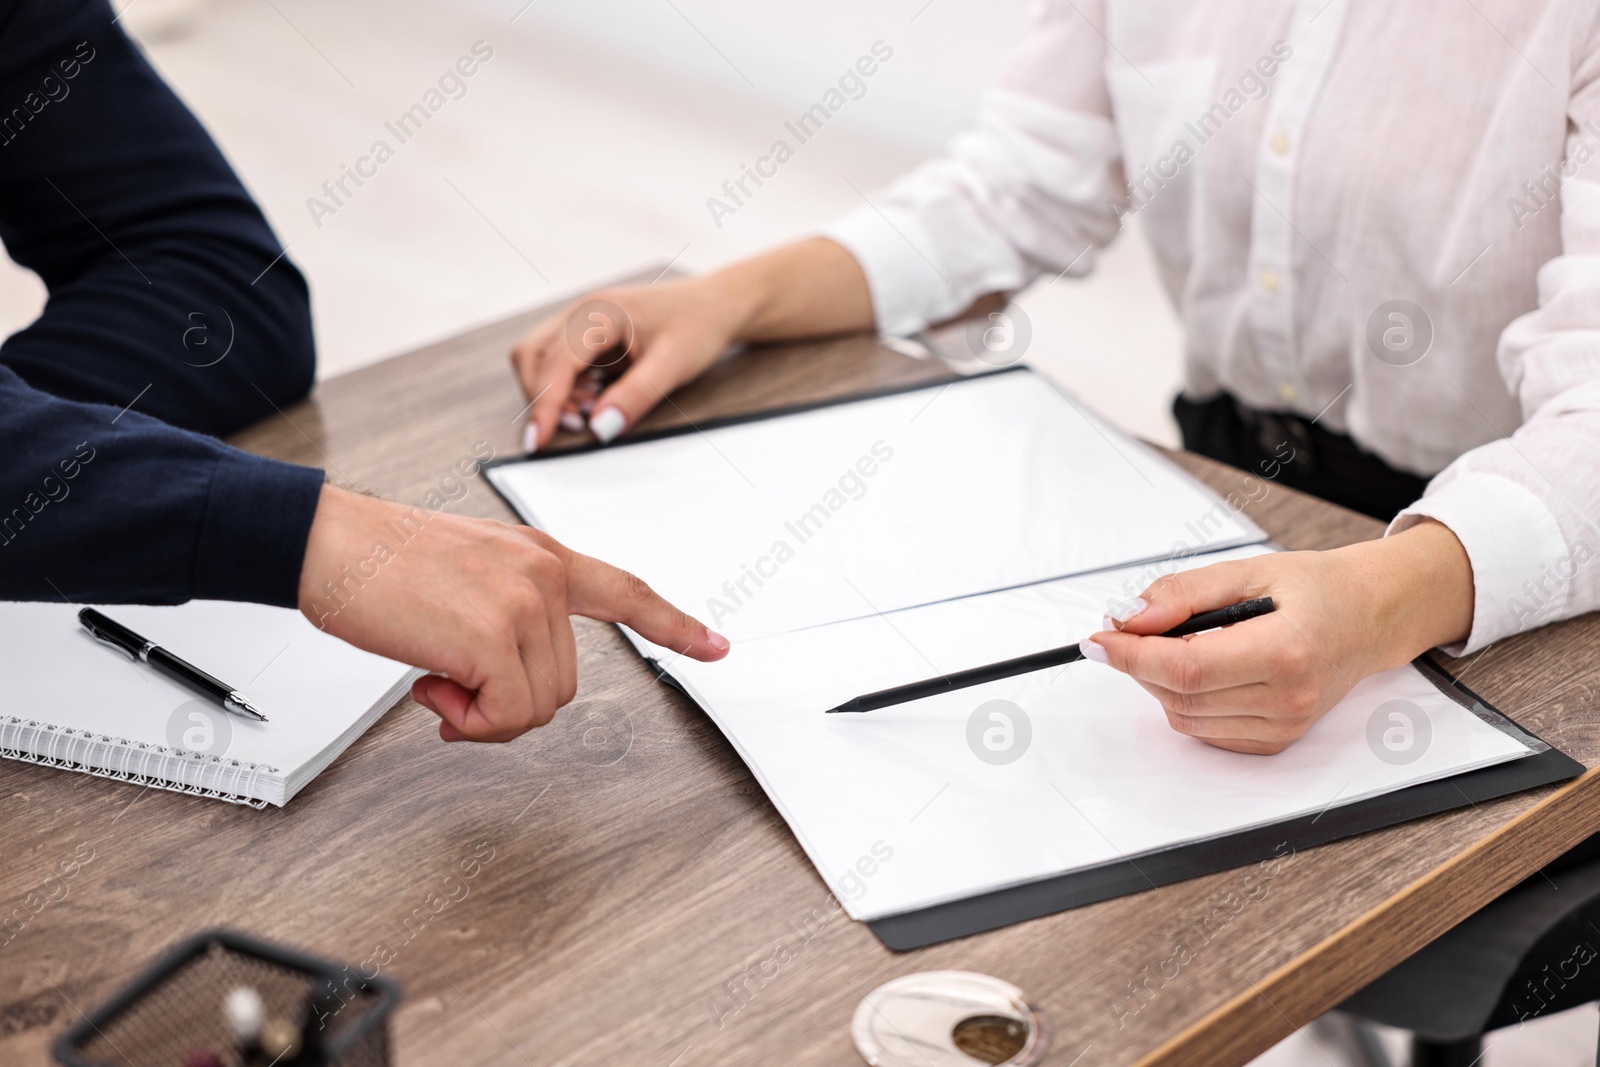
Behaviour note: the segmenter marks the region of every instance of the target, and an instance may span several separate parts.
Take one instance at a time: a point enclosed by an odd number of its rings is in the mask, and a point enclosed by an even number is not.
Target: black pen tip
[[[826,714],[832,714],[858,712],[860,709],[858,701],[852,700],[833,708],[827,709]]]

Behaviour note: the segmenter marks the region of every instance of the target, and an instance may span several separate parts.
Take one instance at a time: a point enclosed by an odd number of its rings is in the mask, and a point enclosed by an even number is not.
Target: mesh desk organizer
[[[183,942],[59,1038],[51,1049],[57,1062],[70,1067],[181,1067],[197,1050],[211,1050],[226,1067],[244,1067],[245,1062],[226,1023],[222,1002],[229,990],[243,986],[258,992],[270,1015],[284,1019],[307,1033],[306,1047],[298,1056],[282,1059],[276,1067],[383,1067],[390,1063],[388,1020],[401,995],[397,984],[381,977],[363,978],[340,966],[229,931],[213,930]]]

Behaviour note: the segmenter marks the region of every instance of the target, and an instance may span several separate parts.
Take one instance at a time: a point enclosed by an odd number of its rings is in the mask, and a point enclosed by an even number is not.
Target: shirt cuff
[[[1453,657],[1473,653],[1497,640],[1565,617],[1571,584],[1560,575],[1570,553],[1556,518],[1538,497],[1522,485],[1500,475],[1473,470],[1452,478],[1395,517],[1385,536],[1403,531],[1430,517],[1451,529],[1469,556],[1474,584],[1474,619],[1467,642],[1443,649]]]
[[[873,304],[876,328],[882,334],[898,337],[910,336],[946,314],[951,304],[959,302],[950,283],[916,249],[938,247],[928,239],[917,218],[888,206],[883,213],[864,206],[825,227],[820,234],[844,247],[857,260],[867,280]]]
[[[214,466],[195,559],[193,596],[200,599],[254,602],[284,607],[298,607],[299,579],[307,542],[324,481],[322,470],[271,460],[229,448]]]

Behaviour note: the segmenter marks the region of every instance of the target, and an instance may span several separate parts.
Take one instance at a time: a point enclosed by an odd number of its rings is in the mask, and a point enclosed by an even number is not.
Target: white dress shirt
[[[1522,630],[1599,608],[1600,601],[1600,188],[1600,94],[1600,0],[1035,0],[1028,33],[974,129],[955,138],[948,150],[824,232],[852,252],[866,271],[880,330],[903,335],[959,313],[984,294],[1017,291],[1043,272],[1085,275],[1131,211],[1139,215],[1186,331],[1185,394],[1201,400],[1224,389],[1258,410],[1291,410],[1352,438],[1397,468],[1433,478],[1424,497],[1394,520],[1391,534],[1430,516],[1451,528],[1470,556],[1475,586],[1474,628],[1458,655]]]

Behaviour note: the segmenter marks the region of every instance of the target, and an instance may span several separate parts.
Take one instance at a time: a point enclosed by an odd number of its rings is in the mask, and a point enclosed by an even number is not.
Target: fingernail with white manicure
[[[1148,602],[1140,596],[1115,607],[1106,618],[1116,626],[1107,626],[1108,630],[1112,628],[1120,629],[1121,625],[1130,621],[1145,611],[1149,606]]]
[[[563,429],[572,432],[581,432],[584,428],[584,422],[582,416],[575,412],[563,412],[560,417],[559,424]]]
[[[537,425],[530,421],[525,427],[522,437],[522,449],[525,454],[534,454],[537,449]]]
[[[1079,644],[1080,651],[1086,659],[1103,664],[1108,664],[1109,660],[1106,649],[1091,639],[1083,639]]]
[[[589,421],[589,430],[603,443],[609,443],[621,433],[625,425],[625,417],[619,409],[608,406],[593,416]]]

